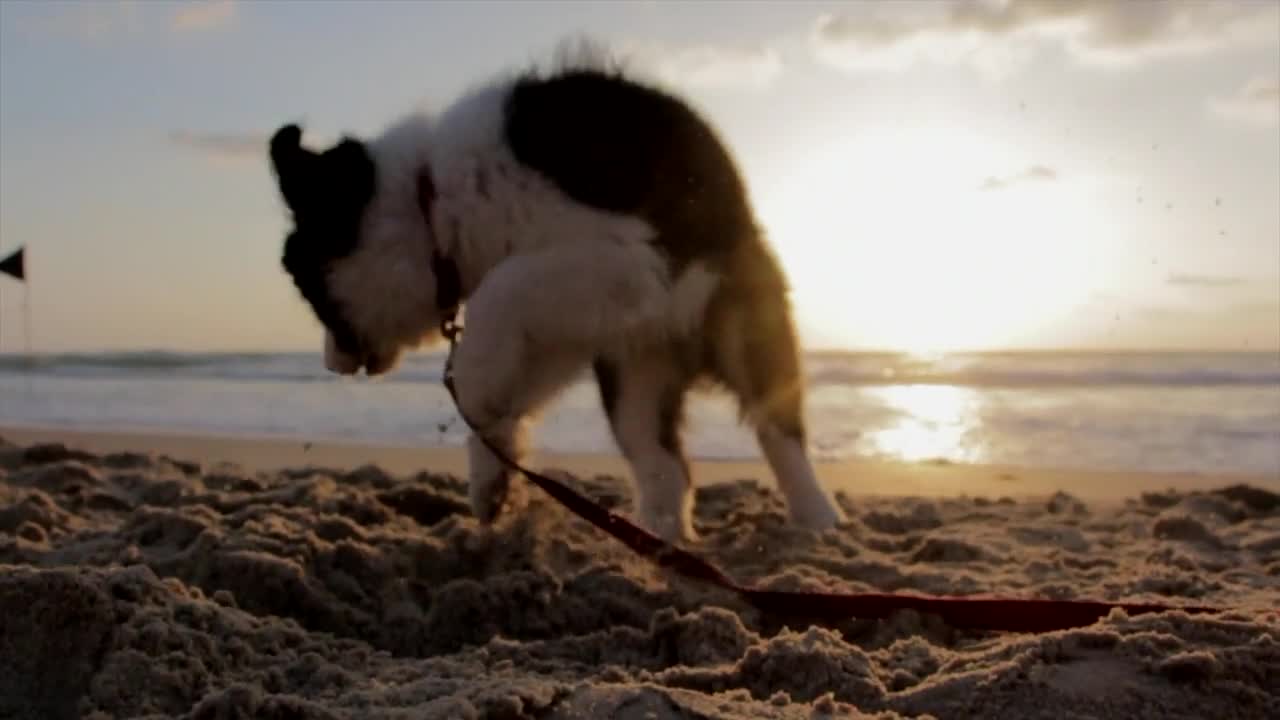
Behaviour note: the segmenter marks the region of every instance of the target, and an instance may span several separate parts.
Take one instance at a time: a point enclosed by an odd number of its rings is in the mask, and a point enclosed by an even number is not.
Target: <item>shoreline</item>
[[[1095,470],[926,462],[911,463],[869,458],[816,463],[817,474],[828,488],[851,496],[1000,497],[1048,497],[1059,491],[1092,501],[1117,501],[1145,492],[1204,490],[1243,483],[1280,492],[1280,477],[1250,474]],[[212,465],[230,463],[251,471],[269,472],[305,466],[349,470],[369,463],[391,473],[405,475],[425,470],[467,477],[466,449],[459,446],[411,446],[276,436],[248,436],[137,429],[112,430],[0,424],[0,439],[21,445],[59,443],[98,454],[142,452]],[[622,455],[532,452],[528,464],[535,470],[558,469],[586,476],[631,476]],[[760,460],[691,459],[690,463],[697,486],[754,478],[765,486],[774,486],[768,467]]]

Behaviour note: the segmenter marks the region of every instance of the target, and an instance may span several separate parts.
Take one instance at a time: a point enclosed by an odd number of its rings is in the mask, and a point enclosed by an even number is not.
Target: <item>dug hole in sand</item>
[[[1104,508],[1061,494],[1048,501],[987,498],[841,498],[852,522],[817,539],[786,527],[783,505],[775,493],[747,480],[699,489],[697,520],[706,557],[744,582],[772,588],[970,593],[1204,604],[1242,608],[1219,615],[1155,614],[1130,618],[1119,612],[1088,628],[1039,635],[963,632],[908,611],[885,621],[851,620],[833,628],[776,628],[731,596],[669,577],[531,489],[528,509],[486,532],[469,516],[462,482],[442,475],[391,476],[372,466],[345,473],[310,468],[267,473],[126,453],[96,455],[58,445],[0,445],[0,718],[595,718],[1046,717],[1255,718],[1280,716],[1280,646],[1274,608],[1280,587],[1280,496],[1254,487],[1232,486],[1209,492],[1145,494]],[[628,494],[615,478],[563,478],[624,512]]]

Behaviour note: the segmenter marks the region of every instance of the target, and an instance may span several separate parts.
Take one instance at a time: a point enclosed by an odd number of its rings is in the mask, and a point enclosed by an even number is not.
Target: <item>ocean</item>
[[[920,356],[870,353],[817,353],[806,356],[810,442],[817,459],[881,458],[1053,468],[1259,474],[1280,479],[1280,353],[1005,353]],[[414,353],[392,374],[379,379],[340,378],[326,372],[317,353],[209,354],[143,352],[0,357],[0,425],[262,436],[412,446],[460,445],[465,432],[441,383],[442,353]],[[593,383],[586,374],[546,412],[534,436],[537,447],[557,451],[617,453]],[[751,434],[737,423],[735,407],[726,395],[710,391],[692,397],[685,438],[690,455],[699,458],[760,458]]]

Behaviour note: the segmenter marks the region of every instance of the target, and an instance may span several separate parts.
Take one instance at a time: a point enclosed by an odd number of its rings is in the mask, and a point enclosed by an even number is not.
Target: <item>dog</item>
[[[802,369],[786,277],[756,220],[735,161],[712,127],[677,95],[598,62],[510,74],[473,88],[439,113],[412,113],[367,141],[346,134],[322,153],[304,147],[299,125],[282,125],[269,140],[270,167],[293,222],[284,241],[283,267],[324,328],[325,366],[334,373],[380,375],[393,369],[403,351],[442,343],[440,320],[451,300],[461,302],[467,326],[455,354],[454,381],[461,411],[497,448],[519,463],[537,412],[582,372],[592,372],[614,437],[634,476],[635,520],[669,542],[697,542],[692,522],[693,485],[681,438],[684,399],[695,386],[711,384],[728,390],[738,401],[741,420],[751,426],[796,526],[822,532],[843,522],[845,516],[817,480],[806,446]],[[496,520],[513,474],[474,432],[467,438],[470,508],[483,524]],[[439,277],[442,258],[455,277]]]

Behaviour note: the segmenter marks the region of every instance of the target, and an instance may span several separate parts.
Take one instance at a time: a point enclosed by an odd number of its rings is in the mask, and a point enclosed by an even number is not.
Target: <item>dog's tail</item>
[[[804,390],[802,365],[786,280],[776,260],[765,246],[757,243],[737,256],[709,304],[708,315],[711,372],[737,396],[742,419],[757,428],[767,424],[789,437],[803,441],[805,434],[803,415]]]

